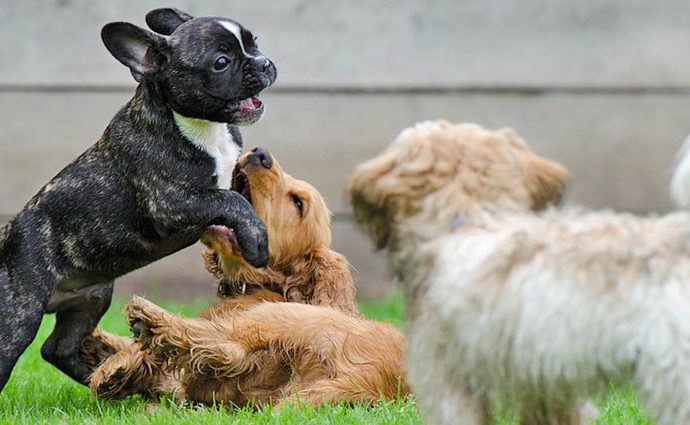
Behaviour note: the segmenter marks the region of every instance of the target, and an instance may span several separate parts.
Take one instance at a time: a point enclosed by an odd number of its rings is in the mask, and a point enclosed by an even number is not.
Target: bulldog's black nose
[[[269,170],[272,166],[272,158],[269,152],[265,149],[261,147],[253,148],[247,158],[248,162],[255,165],[260,165]]]

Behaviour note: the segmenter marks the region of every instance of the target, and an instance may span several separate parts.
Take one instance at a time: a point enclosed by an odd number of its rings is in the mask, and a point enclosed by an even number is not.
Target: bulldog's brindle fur
[[[56,327],[41,349],[42,357],[74,379],[86,384],[87,372],[78,355],[82,339],[91,332],[111,302],[113,279],[195,243],[207,225],[216,223],[234,228],[244,258],[257,268],[268,264],[266,229],[243,197],[228,189],[230,173],[242,145],[236,125],[251,124],[261,117],[264,105],[254,96],[276,80],[275,65],[259,52],[251,33],[234,21],[223,18],[194,18],[175,9],[156,9],[145,16],[149,26],[155,33],[128,23],[110,23],[102,29],[102,38],[109,51],[132,72],[139,84],[133,98],[116,114],[99,141],[64,169],[34,196],[0,233],[0,390],[4,387],[19,356],[33,340],[44,313],[56,313]]]

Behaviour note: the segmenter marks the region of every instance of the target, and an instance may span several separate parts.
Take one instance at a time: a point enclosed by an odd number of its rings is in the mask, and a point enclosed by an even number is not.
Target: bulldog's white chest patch
[[[215,170],[214,174],[217,178],[217,187],[220,189],[229,189],[231,185],[232,175],[233,170],[240,153],[240,147],[232,137],[228,129],[227,124],[186,117],[173,112],[174,119],[181,133],[193,144],[197,147],[210,155],[215,160]]]

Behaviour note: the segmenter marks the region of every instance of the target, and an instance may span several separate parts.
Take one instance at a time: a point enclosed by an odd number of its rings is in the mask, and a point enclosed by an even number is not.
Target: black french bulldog
[[[255,267],[264,267],[268,260],[266,229],[242,195],[229,190],[232,170],[241,148],[241,136],[235,126],[253,124],[263,115],[264,107],[256,95],[275,81],[276,67],[258,49],[254,35],[235,21],[224,18],[194,17],[175,9],[157,9],[147,13],[146,22],[155,33],[123,21],[107,24],[102,30],[102,40],[113,56],[128,67],[139,84],[133,98],[115,115],[99,141],[53,178],[0,232],[0,391],[5,385],[18,358],[34,338],[44,313],[56,313],[56,327],[41,349],[42,357],[78,382],[87,383],[87,370],[78,357],[81,341],[92,331],[111,302],[113,279],[196,243],[207,225],[221,224],[234,229],[243,257]]]

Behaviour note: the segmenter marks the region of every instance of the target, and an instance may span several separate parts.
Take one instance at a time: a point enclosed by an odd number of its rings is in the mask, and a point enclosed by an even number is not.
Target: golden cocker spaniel
[[[404,375],[404,338],[392,325],[362,319],[356,308],[353,283],[348,264],[344,257],[331,249],[330,214],[320,194],[310,185],[287,174],[268,152],[259,148],[241,157],[233,174],[233,188],[246,197],[268,228],[270,257],[268,269],[256,269],[247,264],[238,253],[233,231],[222,226],[209,226],[201,241],[211,249],[203,254],[206,268],[219,279],[219,301],[197,319],[184,319],[136,296],[127,307],[127,317],[137,337],[135,344],[98,330],[84,345],[81,353],[93,364],[101,362],[91,376],[91,387],[98,397],[120,398],[133,393],[156,395],[174,393],[176,397],[209,404],[223,402],[239,406],[250,404],[279,403],[295,399],[310,405],[343,401],[373,403],[410,394]]]

